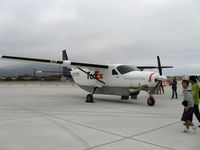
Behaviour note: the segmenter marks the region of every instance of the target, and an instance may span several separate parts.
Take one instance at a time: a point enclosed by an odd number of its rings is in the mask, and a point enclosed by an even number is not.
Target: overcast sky
[[[36,1],[30,0],[0,0],[0,55],[9,55],[57,59],[61,60],[61,50],[66,49],[71,60],[85,62],[108,64],[106,63],[116,63],[140,65],[157,65],[156,56],[159,55],[163,65],[173,65],[175,69],[169,69],[164,71],[165,75],[170,75],[200,73],[200,0],[40,0]],[[0,69],[16,67],[24,64],[19,64],[0,61]]]

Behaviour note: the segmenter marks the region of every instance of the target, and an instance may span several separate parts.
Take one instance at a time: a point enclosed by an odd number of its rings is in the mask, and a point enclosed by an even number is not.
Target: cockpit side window
[[[112,75],[118,75],[117,71],[114,69],[112,71]]]

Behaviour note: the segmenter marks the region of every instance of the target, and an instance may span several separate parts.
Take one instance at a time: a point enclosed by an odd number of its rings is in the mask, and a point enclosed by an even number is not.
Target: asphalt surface
[[[148,96],[145,92],[141,92],[137,100],[120,100],[120,96],[94,95],[95,103],[85,103],[85,98],[87,93],[76,86],[72,84],[64,83],[0,83],[0,150],[135,150],[196,150],[200,148],[200,129],[190,133],[183,133],[184,127],[180,119],[183,109],[181,102],[182,100],[181,87],[179,87],[179,99],[171,100],[171,89],[168,87],[165,88],[165,95],[155,95],[156,105],[152,107],[147,105],[146,100]],[[195,125],[199,125],[195,117],[194,121]]]

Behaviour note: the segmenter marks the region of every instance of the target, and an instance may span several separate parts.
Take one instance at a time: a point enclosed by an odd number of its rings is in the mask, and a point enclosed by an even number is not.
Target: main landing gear
[[[92,93],[93,94],[88,94],[86,97],[86,101],[84,102],[89,103],[94,103],[93,99],[93,95],[98,87],[95,87]]]

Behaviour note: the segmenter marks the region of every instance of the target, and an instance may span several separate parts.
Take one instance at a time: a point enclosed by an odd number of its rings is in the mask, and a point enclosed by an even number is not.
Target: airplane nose
[[[167,77],[162,75],[163,76],[160,75],[158,75],[154,78],[161,81],[166,81],[167,79]]]
[[[159,80],[160,81],[166,81],[167,79],[167,77],[165,76],[157,74],[159,73],[154,73],[154,72],[150,74],[149,78],[149,82],[153,82],[151,81],[156,82]]]

